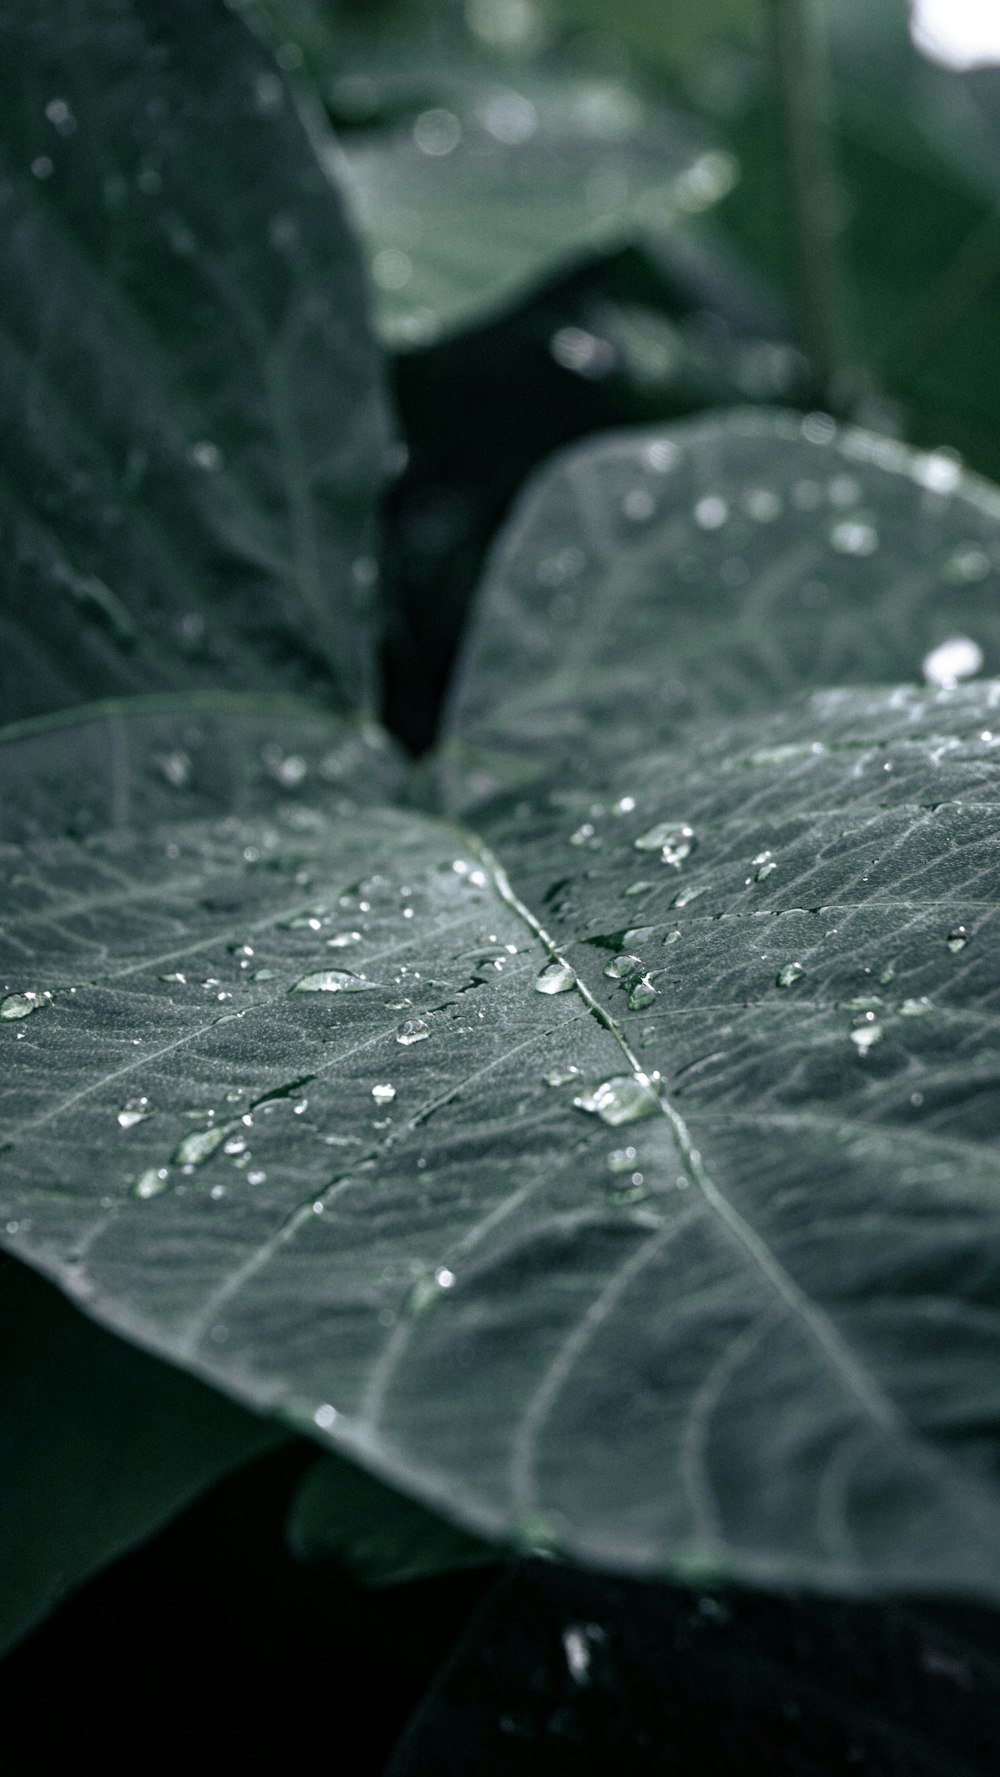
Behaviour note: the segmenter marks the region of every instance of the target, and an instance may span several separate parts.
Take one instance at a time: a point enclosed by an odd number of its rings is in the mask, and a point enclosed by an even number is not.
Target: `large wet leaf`
[[[621,1569],[858,1589],[900,1587],[1000,1594],[1000,1485],[997,1481],[997,1288],[995,832],[998,684],[963,689],[825,694],[776,716],[710,723],[673,750],[609,768],[598,796],[583,771],[483,813],[491,845],[444,822],[379,802],[386,769],[369,746],[317,718],[155,713],[12,737],[5,745],[6,834],[2,1227],[9,1248],[58,1281],[90,1315],[254,1406],[288,1419],[481,1534],[540,1541]]]
[[[345,709],[365,700],[371,637],[372,562],[365,552],[385,455],[385,423],[357,250],[322,158],[331,151],[316,126],[310,139],[281,76],[250,32],[219,0],[83,0],[72,7],[5,0],[0,9],[0,207],[6,244],[0,281],[0,363],[4,416],[0,460],[2,699],[8,720],[111,693],[206,685],[308,689]]]
[[[610,48],[562,47],[533,8],[500,15],[496,7],[461,7],[447,0],[361,22],[337,20],[336,9],[278,0],[260,0],[278,36],[291,30],[293,47],[303,49],[341,135],[347,188],[368,250],[380,333],[393,348],[413,347],[494,318],[557,272],[631,241],[664,233],[718,201],[730,187],[736,171],[704,126],[641,81]]]
[[[444,790],[456,807],[525,778],[578,773],[581,757],[592,776],[679,732],[692,720],[774,706],[801,689],[836,684],[886,682],[1000,671],[1000,494],[943,451],[922,454],[856,429],[837,429],[828,418],[747,410],[654,433],[623,432],[581,444],[538,473],[502,536],[484,581],[450,700]],[[965,643],[957,652],[938,653],[948,641]]]
[[[26,1267],[4,1259],[0,1267],[0,1508],[5,1528],[0,1566],[0,1652],[4,1652],[92,1573],[150,1535],[206,1488],[282,1441],[280,1428],[235,1406],[174,1368],[152,1359],[78,1314],[67,1301]]]

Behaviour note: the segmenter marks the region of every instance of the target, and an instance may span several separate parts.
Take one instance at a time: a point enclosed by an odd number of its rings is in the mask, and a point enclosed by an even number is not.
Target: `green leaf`
[[[553,45],[537,14],[524,8],[523,34],[497,35],[495,8],[460,8],[448,0],[411,15],[323,31],[313,14],[277,7],[282,24],[297,23],[330,113],[341,128],[346,183],[368,250],[379,328],[387,345],[403,349],[447,336],[495,317],[555,274],[642,237],[665,233],[722,198],[734,178],[732,158],[718,151],[705,128],[624,69],[619,54]]]
[[[281,76],[248,29],[218,0],[81,0],[71,10],[47,0],[27,8],[9,0],[0,5],[0,213],[7,247],[0,287],[0,370],[5,404],[0,469],[2,695],[8,720],[108,694],[217,685],[312,691],[344,709],[366,701],[372,643],[370,530],[385,457],[386,422],[357,252],[329,177],[331,147],[313,119],[306,130]]]
[[[120,715],[65,729],[60,754],[81,764],[60,809],[54,729],[5,743],[2,776],[19,790],[6,818],[2,1227],[10,1249],[53,1278],[93,1317],[254,1407],[289,1421],[479,1535],[545,1545],[620,1570],[857,1590],[1000,1592],[1000,1490],[997,1475],[996,944],[996,682],[957,688],[829,692],[775,714],[707,723],[671,750],[569,772],[482,812],[490,845],[449,823],[380,803],[378,760],[351,781],[348,731],[318,719],[176,713],[191,766],[185,785],[164,782],[167,718]]]
[[[573,783],[582,766],[591,781],[603,779],[611,762],[639,756],[652,742],[675,738],[693,721],[773,707],[800,690],[832,684],[895,682],[943,670],[934,649],[961,636],[977,647],[983,671],[1000,672],[1000,492],[962,471],[949,452],[920,453],[857,429],[838,430],[827,417],[744,411],[655,432],[623,432],[578,445],[540,473],[526,491],[493,556],[452,690],[442,773],[445,796],[456,808],[540,775]]]
[[[292,1504],[287,1530],[292,1553],[305,1562],[335,1559],[363,1584],[377,1588],[397,1585],[451,1571],[486,1566],[498,1558],[492,1545],[470,1535],[340,1457],[326,1456],[314,1463],[302,1479]]]
[[[0,1513],[7,1528],[0,1603],[0,1652],[5,1652],[74,1587],[147,1536],[225,1474],[277,1445],[282,1431],[96,1327],[26,1267],[6,1260],[0,1268]]]

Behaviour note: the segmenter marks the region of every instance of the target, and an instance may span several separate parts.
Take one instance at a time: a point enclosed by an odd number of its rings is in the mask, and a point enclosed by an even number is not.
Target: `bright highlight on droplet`
[[[952,687],[960,681],[973,677],[981,670],[984,660],[982,649],[975,641],[967,637],[953,637],[943,642],[928,653],[923,662],[923,675],[928,684],[943,688]]]
[[[911,35],[915,46],[930,58],[951,69],[961,70],[1000,62],[1000,13],[995,0],[911,0]]]

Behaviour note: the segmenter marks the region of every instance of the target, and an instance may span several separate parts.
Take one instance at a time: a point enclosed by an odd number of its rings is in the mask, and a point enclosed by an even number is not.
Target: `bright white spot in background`
[[[928,56],[949,68],[960,70],[1000,62],[1000,7],[995,0],[911,0],[911,35],[916,46]]]
[[[945,688],[953,686],[962,680],[976,676],[983,664],[983,652],[975,641],[966,637],[954,637],[940,644],[926,656],[923,662],[923,671],[926,682],[932,685]]]

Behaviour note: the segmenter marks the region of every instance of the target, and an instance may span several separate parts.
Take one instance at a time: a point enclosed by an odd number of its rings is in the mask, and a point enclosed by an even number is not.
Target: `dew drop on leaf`
[[[550,1087],[556,1087],[566,1084],[580,1077],[581,1069],[577,1066],[571,1064],[549,1070],[543,1077],[546,1085]]]
[[[616,1127],[656,1115],[660,1107],[654,1083],[657,1077],[642,1074],[611,1077],[586,1089],[573,1100],[574,1107],[584,1112],[597,1115],[609,1126]]]
[[[361,991],[369,988],[371,984],[348,971],[333,969],[326,969],[310,973],[300,978],[290,991],[297,992],[318,992],[327,993]]]
[[[663,863],[678,868],[694,849],[696,844],[693,829],[685,823],[664,822],[656,825],[634,840],[634,848],[640,851],[659,851]]]
[[[606,964],[603,972],[606,977],[621,982],[627,982],[642,971],[642,962],[638,956],[628,953],[621,953]]]
[[[142,1095],[128,1099],[117,1114],[117,1122],[123,1130],[129,1129],[146,1120],[153,1114],[148,1097]]]
[[[0,1001],[0,1019],[7,1021],[22,1019],[51,1004],[51,994],[43,991],[25,990],[9,994]]]
[[[949,951],[957,954],[965,948],[969,941],[969,934],[967,928],[963,925],[958,925],[950,930],[946,938],[946,944]]]
[[[381,1105],[391,1103],[396,1097],[396,1088],[388,1083],[380,1083],[373,1086],[370,1094],[377,1104]]]
[[[537,992],[548,995],[554,995],[569,991],[575,987],[577,979],[576,973],[568,963],[561,959],[557,959],[544,966],[535,979],[534,987]]]
[[[141,1200],[149,1200],[159,1195],[167,1188],[169,1181],[169,1172],[167,1168],[149,1168],[141,1173],[132,1185],[132,1195]]]
[[[634,1011],[644,1010],[654,1003],[657,997],[657,993],[648,976],[644,976],[631,987],[628,994],[628,1007]]]
[[[804,977],[805,971],[802,965],[797,962],[791,962],[782,966],[777,975],[776,980],[777,986],[781,988],[789,988]]]
[[[403,1046],[409,1046],[426,1039],[430,1036],[430,1028],[426,1021],[419,1018],[405,1020],[397,1030],[396,1042]]]
[[[984,658],[982,648],[969,637],[957,636],[946,640],[930,651],[925,657],[922,664],[923,676],[928,684],[942,688],[950,688],[962,680],[974,677],[982,667]]]
[[[185,1166],[197,1166],[206,1162],[223,1143],[232,1132],[232,1125],[224,1124],[193,1132],[182,1139],[174,1152],[173,1159],[175,1164]]]

